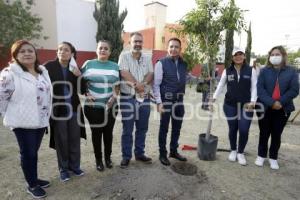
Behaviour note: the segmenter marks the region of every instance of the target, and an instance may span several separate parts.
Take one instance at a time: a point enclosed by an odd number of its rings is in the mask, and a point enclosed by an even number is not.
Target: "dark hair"
[[[133,32],[130,34],[130,38],[136,35],[142,37],[143,39],[143,35],[139,32]]]
[[[97,44],[97,47],[100,42],[107,43],[109,47],[110,51],[112,49],[112,45],[110,41],[109,40],[101,39],[103,40],[99,40]]]
[[[77,52],[74,46],[69,42],[64,41],[62,42],[58,45],[63,44],[68,45],[70,48],[72,54],[73,52],[73,56],[76,61],[77,56]]]
[[[37,73],[41,74],[42,72],[39,68],[39,62],[37,56],[37,51],[35,47],[29,41],[25,40],[17,40],[16,43],[15,41],[11,47],[11,57],[12,55],[11,62],[13,63],[15,62],[21,67],[23,71],[28,71],[28,69],[20,63],[18,59],[17,60],[17,56],[20,50],[23,45],[29,45],[33,47],[36,57],[36,59],[34,65],[34,69]]]
[[[168,40],[168,44],[172,41],[177,41],[180,45],[181,47],[181,42],[179,38],[175,37],[173,37]]]
[[[272,51],[276,49],[279,50],[282,55],[282,66],[286,66],[287,64],[287,53],[283,46],[279,45],[280,46],[276,46],[271,49],[268,53],[267,62],[267,66],[273,66],[273,64],[269,61]]]

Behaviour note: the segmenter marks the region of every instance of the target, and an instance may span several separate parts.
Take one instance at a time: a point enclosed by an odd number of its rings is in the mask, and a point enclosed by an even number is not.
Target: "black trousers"
[[[90,106],[84,106],[84,111],[85,115],[89,122],[92,134],[92,140],[94,151],[96,162],[98,165],[101,160],[102,162],[102,137],[103,135],[104,151],[105,160],[110,159],[111,154],[112,152],[113,130],[115,122],[116,117],[118,113],[118,105],[114,104],[112,108],[106,111],[105,108],[101,108]]]
[[[268,141],[271,135],[271,142],[269,150],[269,158],[276,160],[277,160],[278,156],[278,152],[280,148],[281,142],[281,136],[287,121],[291,113],[287,114],[286,114],[283,109],[279,110],[274,110],[270,108],[268,109],[267,109],[265,113],[257,113],[257,115],[259,119],[259,126],[260,132],[258,150],[258,156],[265,158],[267,157],[268,151]]]
[[[80,150],[80,127],[77,120],[78,120],[77,113],[74,113],[74,114],[70,119],[66,120],[55,120],[53,124],[54,130],[55,148],[57,153],[58,165],[60,171],[67,171],[68,169],[75,170],[80,169],[80,155],[81,157]]]

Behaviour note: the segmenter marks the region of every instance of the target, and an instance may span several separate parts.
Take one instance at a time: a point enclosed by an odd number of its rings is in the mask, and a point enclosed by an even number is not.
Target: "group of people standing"
[[[174,158],[180,161],[188,160],[177,151],[184,112],[184,99],[187,69],[187,65],[180,56],[181,50],[181,41],[177,38],[171,38],[168,42],[168,55],[156,62],[154,70],[151,58],[142,52],[143,37],[140,33],[136,32],[130,35],[131,50],[120,55],[118,64],[109,60],[112,47],[108,40],[100,40],[96,46],[97,59],[86,61],[80,69],[76,63],[76,50],[70,42],[63,42],[58,45],[57,52],[57,58],[42,65],[38,62],[36,49],[30,42],[23,40],[16,41],[11,48],[12,62],[1,72],[0,81],[0,110],[5,126],[10,127],[15,134],[19,145],[21,158],[21,166],[28,186],[26,191],[36,198],[46,197],[46,193],[44,189],[50,185],[49,181],[41,179],[38,175],[37,169],[38,151],[44,134],[50,126],[50,147],[56,149],[60,179],[64,182],[70,180],[70,173],[79,176],[85,175],[80,166],[80,138],[86,138],[84,115],[87,119],[91,129],[96,167],[97,171],[103,171],[105,167],[112,168],[113,164],[111,158],[114,126],[119,107],[117,99],[120,95],[120,109],[122,117],[122,133],[121,140],[122,158],[120,168],[127,168],[132,158],[132,149],[136,160],[146,163],[151,163],[152,159],[145,154],[145,141],[149,123],[150,109],[151,87],[161,117],[158,137],[159,149],[159,159],[162,164],[167,166],[171,164],[168,157]],[[265,68],[252,68],[246,63],[244,51],[240,49],[234,50],[232,54],[232,63],[224,70],[212,100],[214,102],[226,85],[227,88],[223,108],[228,123],[230,148],[229,160],[243,165],[247,164],[244,152],[248,140],[249,130],[255,109],[259,123],[259,133],[258,155],[255,162],[256,166],[263,166],[265,160],[268,156],[271,169],[280,169],[277,161],[282,132],[291,113],[294,109],[293,100],[299,93],[299,82],[297,73],[293,68],[287,65],[287,54],[283,47],[277,46],[270,50]],[[166,146],[167,136],[170,120],[172,125],[170,141],[169,156]],[[85,95],[85,101],[82,109],[78,93]],[[102,149],[102,137],[104,146],[104,164]],[[271,136],[270,148],[268,148],[268,141]],[[135,140],[132,139],[135,126]]]
[[[50,147],[56,149],[60,179],[63,183],[71,178],[70,173],[79,176],[85,175],[80,165],[80,138],[86,138],[84,114],[90,124],[96,167],[98,171],[114,167],[111,159],[113,138],[113,129],[119,109],[122,117],[122,132],[121,141],[122,159],[120,163],[120,168],[127,168],[134,154],[135,160],[145,163],[151,163],[152,159],[145,154],[145,141],[148,130],[150,111],[150,98],[154,98],[157,105],[157,111],[161,114],[158,138],[159,150],[159,159],[162,164],[167,166],[171,164],[169,157],[182,161],[188,160],[177,151],[179,137],[185,111],[183,105],[186,84],[187,64],[181,57],[181,41],[177,38],[171,38],[168,42],[168,55],[156,62],[154,70],[151,58],[142,52],[143,37],[140,33],[136,32],[130,35],[131,50],[120,55],[118,64],[109,60],[112,47],[110,42],[106,40],[100,40],[97,45],[96,54],[96,59],[86,61],[80,69],[76,63],[76,50],[70,42],[63,42],[58,45],[57,52],[57,58],[42,65],[39,64],[35,47],[27,41],[23,40],[16,41],[11,48],[12,60],[8,67],[2,70],[0,78],[0,112],[5,126],[10,127],[15,134],[19,145],[21,158],[21,166],[28,186],[26,191],[36,198],[46,197],[46,193],[44,189],[50,185],[49,181],[40,179],[37,170],[38,151],[44,134],[50,125]],[[294,109],[293,100],[299,93],[299,82],[297,73],[293,68],[287,65],[287,54],[283,47],[277,46],[269,51],[267,65],[262,69],[250,67],[245,60],[245,52],[240,49],[232,51],[232,64],[224,70],[212,100],[216,101],[223,88],[227,87],[223,108],[228,123],[229,131],[230,153],[228,159],[243,165],[247,164],[244,153],[248,139],[254,109],[257,113],[260,132],[256,165],[263,166],[265,160],[268,156],[271,169],[280,169],[277,161],[282,132],[291,113]],[[170,120],[172,127],[171,132],[169,154],[166,146],[167,136]],[[85,95],[84,107],[80,104],[79,94]],[[268,149],[268,141],[271,136],[271,145]],[[118,105],[118,96],[120,96],[120,105]],[[134,126],[135,133],[133,138]]]
[[[48,131],[47,127],[50,126],[50,147],[56,149],[60,180],[64,182],[69,180],[72,174],[79,176],[85,175],[80,165],[80,138],[86,138],[84,115],[87,119],[90,126],[96,166],[97,171],[103,171],[105,166],[112,169],[113,165],[111,158],[114,126],[119,107],[117,99],[120,95],[120,109],[122,117],[122,133],[121,140],[122,158],[120,168],[127,168],[132,157],[132,149],[136,160],[145,163],[151,163],[152,159],[145,154],[145,141],[149,123],[151,90],[153,86],[154,96],[157,103],[157,110],[161,115],[159,134],[159,159],[162,164],[167,166],[171,164],[167,156],[166,142],[169,123],[171,118],[172,127],[169,157],[182,161],[188,160],[178,153],[177,149],[184,112],[183,100],[185,89],[185,79],[187,71],[187,66],[180,56],[181,50],[181,41],[177,38],[171,38],[168,42],[168,55],[158,61],[154,71],[151,57],[142,52],[143,36],[137,32],[130,35],[131,50],[120,55],[118,64],[109,60],[112,47],[110,42],[106,40],[100,40],[97,45],[96,54],[96,59],[86,61],[80,69],[76,63],[76,49],[70,42],[63,42],[58,45],[56,59],[40,65],[38,60],[37,51],[31,43],[25,40],[16,41],[11,48],[12,59],[8,67],[3,69],[0,76],[0,112],[3,117],[4,125],[10,128],[15,134],[20,148],[21,164],[22,170],[28,185],[27,192],[35,198],[41,198],[47,195],[44,189],[50,185],[49,181],[40,179],[37,168],[38,158],[38,151],[44,134]],[[80,104],[79,94],[85,95],[84,106]],[[134,151],[133,148],[133,136],[134,126],[135,130]],[[104,157],[102,153],[102,136],[104,147]]]

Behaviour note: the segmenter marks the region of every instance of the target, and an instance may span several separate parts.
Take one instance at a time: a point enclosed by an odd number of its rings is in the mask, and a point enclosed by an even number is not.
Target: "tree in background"
[[[244,11],[237,7],[234,0],[231,0],[228,7],[224,9],[224,14],[229,21],[226,29],[225,48],[225,55],[224,66],[227,67],[231,64],[232,57],[232,53],[234,46],[234,32],[236,31],[240,33],[242,29],[244,29],[245,26],[244,23],[243,13]]]
[[[261,63],[259,64],[264,65],[267,63],[267,55],[260,55],[256,56],[257,63]]]
[[[41,37],[42,26],[40,25],[41,19],[37,15],[33,15],[30,11],[31,8],[34,4],[33,0],[22,1],[20,0],[16,0],[11,3],[7,3],[3,0],[0,0],[0,23],[1,21],[0,30],[0,57],[7,57],[10,47],[16,40],[21,39],[25,39],[29,40],[42,38]]]
[[[252,33],[251,28],[251,24],[250,22],[249,27],[247,31],[247,46],[245,51],[246,61],[248,63],[250,63],[251,57],[252,41]]]
[[[123,48],[122,32],[124,27],[123,22],[125,19],[127,15],[127,11],[126,9],[119,14],[119,1],[117,0],[96,0],[95,5],[95,10],[93,14],[94,17],[98,25],[97,29],[96,38],[96,43],[100,40],[107,40],[111,42],[112,48],[110,59],[116,62],[118,61],[118,58]]]
[[[228,11],[229,5],[225,6],[221,5],[221,0],[196,0],[197,8],[196,8],[185,15],[184,18],[179,21],[179,23],[182,27],[178,32],[184,35],[187,35],[190,40],[188,44],[194,46],[190,50],[189,54],[191,55],[200,62],[204,63],[208,63],[208,69],[213,72],[212,75],[212,80],[210,86],[210,94],[213,93],[215,73],[214,72],[217,55],[219,50],[219,46],[222,44],[223,40],[221,32],[225,30],[229,27],[233,27],[230,12]],[[210,136],[212,121],[212,113],[210,113],[209,123],[206,134],[206,140],[209,140]],[[236,16],[238,21],[242,14]],[[235,25],[238,22],[234,21]]]
[[[300,68],[300,48],[296,51],[288,51],[288,62],[289,64],[298,68]]]
[[[229,29],[227,30],[226,31],[225,48],[225,55],[224,64],[225,68],[229,67],[231,63],[232,57],[232,53],[234,46],[234,31],[233,29]]]

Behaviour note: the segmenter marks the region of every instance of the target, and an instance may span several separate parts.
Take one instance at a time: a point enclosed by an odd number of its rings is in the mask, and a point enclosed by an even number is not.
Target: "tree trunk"
[[[215,64],[214,59],[210,58],[208,63],[208,67],[211,73],[210,85],[209,92],[209,104],[211,107],[213,103],[212,101],[212,97],[214,90],[215,74]],[[208,140],[210,139],[212,123],[213,113],[212,109],[210,109],[209,112],[209,118],[208,125],[206,133],[205,139]]]

